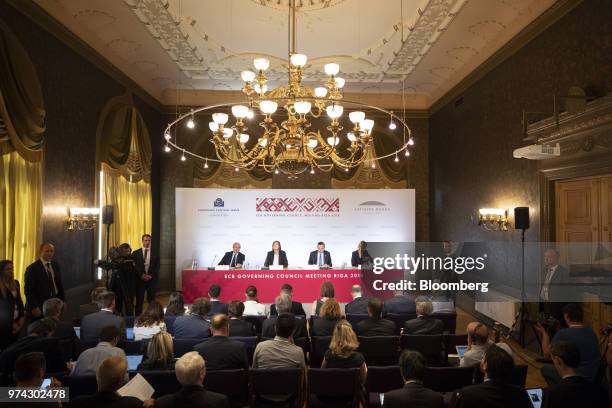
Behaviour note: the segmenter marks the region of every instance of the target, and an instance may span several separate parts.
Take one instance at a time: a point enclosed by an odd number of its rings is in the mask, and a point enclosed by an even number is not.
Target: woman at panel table
[[[278,241],[274,241],[272,245],[272,250],[267,253],[266,259],[264,265],[265,267],[269,267],[271,265],[282,265],[287,268],[288,262],[286,254],[281,248],[281,243]]]
[[[365,263],[371,263],[372,259],[370,255],[366,249],[367,243],[363,240],[359,242],[357,250],[352,252],[351,264],[354,268]]]

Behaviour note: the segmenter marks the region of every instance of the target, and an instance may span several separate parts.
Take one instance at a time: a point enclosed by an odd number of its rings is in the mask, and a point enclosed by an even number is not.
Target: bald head
[[[472,337],[472,343],[481,345],[487,343],[489,336],[489,330],[487,326],[479,322],[472,322],[468,324],[467,329],[468,336]]]
[[[224,314],[215,314],[211,320],[211,329],[213,336],[228,336],[229,332],[229,317]]]
[[[362,296],[362,289],[360,285],[356,284],[351,287],[351,295],[353,299],[357,298]]]
[[[101,363],[96,372],[96,377],[99,391],[116,391],[126,383],[127,371],[127,362],[125,357],[118,356],[114,356],[106,359]]]

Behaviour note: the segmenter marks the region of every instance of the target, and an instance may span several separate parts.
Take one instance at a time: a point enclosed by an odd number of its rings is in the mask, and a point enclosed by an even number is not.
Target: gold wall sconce
[[[492,231],[507,231],[509,222],[508,219],[508,209],[490,208],[480,208],[479,211],[479,220],[478,224],[487,230]]]
[[[68,219],[67,219],[66,223],[68,231],[83,230],[90,230],[95,228],[99,221],[100,209],[98,208],[78,208],[74,207],[72,208],[67,208]]]

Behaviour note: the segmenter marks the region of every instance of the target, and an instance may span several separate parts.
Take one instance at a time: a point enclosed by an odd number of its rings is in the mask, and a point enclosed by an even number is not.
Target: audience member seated
[[[18,340],[3,351],[0,355],[0,371],[5,378],[9,378],[13,372],[15,362],[20,355],[26,354],[32,352],[41,352],[45,355],[47,370],[50,372],[61,372],[67,369],[65,362],[63,361],[58,338],[52,337],[56,323],[54,319],[50,318],[44,318],[34,322],[28,326],[28,335]]]
[[[165,310],[165,316],[182,316],[185,314],[186,310],[183,297],[180,292],[173,292],[169,298],[169,302]]]
[[[468,347],[463,357],[460,361],[460,366],[465,367],[476,366],[480,364],[488,347],[494,343],[490,339],[489,341],[490,332],[487,326],[479,322],[470,322],[467,327],[468,341]],[[504,343],[497,343],[496,346],[501,348],[511,356],[512,356],[512,351],[508,345]]]
[[[173,351],[173,340],[171,335],[165,331],[161,331],[151,337],[148,343],[146,353],[146,359],[138,365],[137,370],[173,370],[175,367],[175,359]]]
[[[404,385],[401,389],[395,390],[385,393],[383,407],[395,408],[406,407],[413,407],[441,408],[445,407],[442,395],[423,386],[423,382],[426,366],[426,359],[420,352],[411,350],[404,350],[400,356],[399,362],[401,374],[404,381]]]
[[[277,335],[276,330],[277,315],[264,320],[262,327],[262,337],[267,338],[273,338]],[[290,313],[292,303],[291,298],[288,294],[284,293],[275,299],[275,309],[282,313]],[[301,338],[308,337],[306,323],[306,319],[296,319],[295,326],[295,331],[292,337],[295,338]]]
[[[444,327],[442,321],[433,317],[432,318],[433,306],[431,301],[421,299],[417,299],[416,304],[416,310],[417,318],[406,321],[404,324],[402,334],[423,335],[433,335],[442,334]],[[385,307],[387,306],[387,302],[385,302]]]
[[[368,301],[362,295],[362,289],[360,285],[353,285],[351,289],[351,295],[353,300],[345,305],[345,315],[367,315]]]
[[[368,314],[369,318],[358,323],[356,329],[358,336],[393,336],[395,333],[395,322],[382,318],[383,302],[377,298],[371,298],[368,303]]]
[[[82,319],[85,315],[98,312],[100,309],[100,298],[101,294],[107,291],[106,287],[96,287],[91,290],[90,295],[90,299],[91,299],[90,303],[84,304],[79,306],[79,319]]]
[[[342,319],[342,317],[339,303],[332,299],[327,300],[320,309],[321,317],[313,320],[313,327],[311,327],[310,332],[311,336],[331,336],[333,333],[337,323]]]
[[[159,302],[155,300],[149,303],[146,309],[134,322],[134,340],[137,341],[145,339],[149,339],[155,334],[166,330],[166,326],[164,320],[164,315],[163,308]]]
[[[384,313],[401,314],[415,314],[415,300],[411,297],[407,295],[406,296],[402,290],[394,290],[394,296],[384,302]]]
[[[583,312],[580,304],[568,303],[563,308],[563,314],[567,327],[559,330],[554,336],[551,342],[549,335],[546,329],[537,323],[536,328],[541,336],[542,350],[545,358],[550,357],[551,343],[553,344],[558,341],[569,341],[573,343],[578,347],[580,356],[580,363],[578,367],[578,373],[590,381],[594,381],[600,364],[601,358],[597,337],[593,330],[589,327],[585,327],[583,323]],[[544,364],[541,369],[542,375],[550,386],[560,382],[561,378],[552,364]]]
[[[329,299],[334,298],[335,294],[335,290],[332,281],[324,281],[321,286],[320,291],[320,296],[321,296],[318,300],[314,301],[311,307],[311,315],[320,316],[320,310],[324,303]]]
[[[560,340],[551,345],[550,353],[553,363],[561,379],[559,383],[551,386],[544,390],[542,405],[543,408],[561,408],[566,407],[571,408],[583,406],[586,407],[609,407],[610,403],[609,399],[603,388],[590,382],[578,373],[577,369],[580,363],[580,352],[577,346],[572,342]]]
[[[182,386],[180,390],[176,393],[159,397],[155,402],[155,408],[177,408],[181,407],[198,408],[224,408],[229,407],[229,402],[227,396],[207,390],[202,386],[206,375],[207,365],[204,359],[197,352],[192,351],[179,358],[175,365],[176,377]]]
[[[454,393],[449,406],[452,408],[479,408],[484,407],[531,408],[531,403],[529,398],[523,387],[516,386],[508,383],[508,379],[512,374],[514,370],[514,362],[511,356],[503,349],[491,343],[486,351],[480,367],[484,375],[484,381],[482,384],[467,386]]]
[[[209,313],[209,318],[216,314],[228,314],[227,305],[223,303],[219,300],[221,291],[221,286],[214,284],[209,287],[208,293],[209,299],[211,306]]]
[[[56,323],[56,327],[52,336],[62,339],[66,339],[73,340],[77,339],[76,333],[73,325],[70,321],[60,320],[62,314],[64,309],[64,302],[58,298],[50,298],[45,301],[42,308],[44,317],[52,318]]]
[[[128,380],[128,375],[127,371],[128,367],[126,359],[119,356],[114,356],[106,359],[101,363],[96,372],[96,378],[98,391],[92,395],[88,396],[80,396],[70,402],[70,408],[106,408],[110,407],[117,408],[134,408],[149,407],[153,405],[153,400],[148,400],[143,402],[137,398],[129,396],[120,396],[117,392]]]
[[[123,317],[116,315],[115,312],[116,305],[114,292],[110,291],[106,291],[100,295],[100,300],[101,310],[84,316],[81,322],[80,337],[82,342],[95,342],[99,339],[101,331],[104,327],[111,326],[117,327],[122,334],[122,339],[125,338],[126,325]]]
[[[123,349],[116,347],[121,339],[122,334],[116,326],[108,326],[103,328],[100,334],[100,340],[96,347],[90,348],[83,351],[79,356],[70,374],[71,376],[95,375],[98,368],[103,361],[110,357],[119,357],[126,359],[125,353]]]
[[[243,302],[244,306],[244,316],[265,316],[265,305],[258,302],[257,295],[257,289],[254,285],[249,285],[246,290],[246,300]]]
[[[14,278],[14,265],[12,261],[3,259],[0,263],[0,334],[0,350],[4,349],[17,340],[25,323],[25,313],[24,304],[21,295],[19,282]]]
[[[246,321],[242,319],[245,307],[243,303],[236,300],[229,303],[228,308],[228,314],[230,319],[229,326],[229,336],[248,337],[256,335],[256,330],[252,323]]]
[[[37,389],[41,388],[45,375],[46,363],[44,354],[39,352],[32,352],[20,356],[15,363],[15,368],[13,376],[16,387],[24,387]],[[38,408],[58,408],[62,405],[58,402],[22,402],[17,404],[8,402],[4,403],[0,403],[0,407]],[[55,378],[51,378],[51,382],[49,388],[62,386],[61,382]]]
[[[173,333],[175,338],[205,338],[210,336],[209,323],[206,318],[210,310],[211,305],[208,299],[200,297],[194,300],[191,306],[191,310],[190,314],[177,317],[173,325]]]
[[[229,317],[223,314],[218,314],[212,317],[211,325],[212,337],[205,341],[194,346],[194,350],[201,354],[206,362],[209,370],[218,370],[248,368],[248,359],[244,343],[232,340],[228,337],[229,331]]]
[[[293,287],[288,284],[282,284],[280,296],[281,295],[285,294],[289,296],[291,303],[290,313],[297,317],[300,316],[306,316],[302,303],[298,302],[293,299]],[[270,305],[270,316],[274,316],[278,315],[275,304]]]
[[[253,368],[275,369],[282,368],[305,368],[304,351],[293,343],[293,334],[296,327],[296,322],[300,320],[295,318],[294,314],[283,312],[279,309],[280,313],[275,319],[275,329],[276,335],[273,340],[269,340],[258,343],[255,350],[253,358]],[[261,396],[265,399],[277,402],[287,401],[292,398],[292,395],[283,394],[267,395]]]

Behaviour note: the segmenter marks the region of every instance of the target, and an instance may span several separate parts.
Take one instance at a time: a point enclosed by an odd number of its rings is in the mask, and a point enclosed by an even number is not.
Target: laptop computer
[[[79,338],[80,340],[80,328],[81,327],[78,326],[74,327],[75,332],[78,339]]]
[[[465,353],[467,350],[468,346],[466,345],[459,345],[457,346],[456,347],[457,353],[460,358],[463,358]]]
[[[142,361],[143,357],[143,355],[127,355],[128,366],[128,370],[131,371],[136,371],[138,366]]]
[[[126,339],[129,340],[134,340],[134,329],[130,327],[128,328],[126,328]]]

